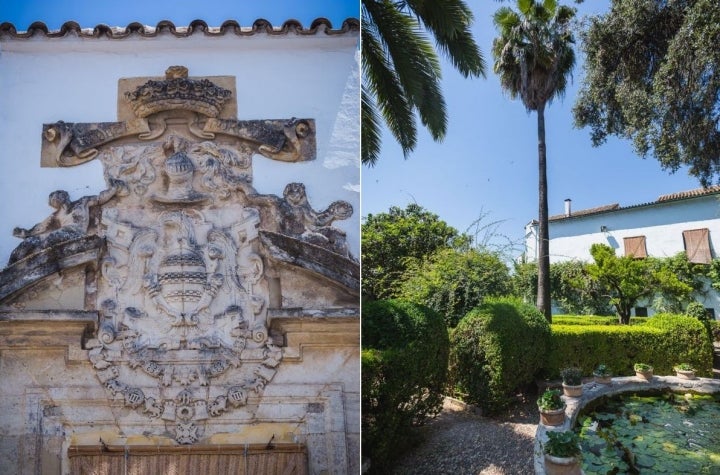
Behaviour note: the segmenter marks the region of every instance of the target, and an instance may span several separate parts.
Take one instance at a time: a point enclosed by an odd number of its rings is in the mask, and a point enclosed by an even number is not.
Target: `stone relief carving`
[[[49,205],[56,210],[43,221],[28,229],[16,227],[13,232],[14,236],[23,239],[22,243],[12,251],[9,261],[9,265],[43,249],[86,235],[90,224],[90,208],[96,206],[104,204],[112,198],[124,184],[117,180],[113,180],[109,189],[102,192],[96,196],[85,196],[75,201],[71,201],[68,193],[63,190],[56,190],[49,195]]]
[[[257,153],[283,160],[314,157],[314,124],[311,120],[265,121],[234,121],[215,119],[229,92],[208,81],[188,79],[186,68],[172,67],[164,81],[149,81],[128,95],[141,127],[131,127],[126,123],[45,125],[43,146],[54,153],[59,164],[66,165],[97,157],[102,163],[108,188],[97,196],[87,196],[73,202],[64,191],[53,192],[50,197],[53,214],[29,230],[17,228],[14,234],[25,239],[13,253],[10,264],[58,243],[94,234],[106,240],[93,293],[99,316],[96,334],[86,343],[90,361],[100,381],[117,401],[140,414],[162,421],[178,443],[191,444],[201,439],[206,421],[243,407],[252,419],[251,404],[256,404],[283,360],[283,351],[269,335],[267,316],[270,289],[266,276],[267,254],[259,235],[264,229],[302,243],[315,245],[350,260],[344,232],[332,226],[332,222],[349,218],[354,211],[349,203],[337,200],[319,212],[309,204],[304,184],[288,183],[282,198],[258,193],[252,185],[252,155]],[[99,222],[90,226],[92,207],[96,207]],[[132,142],[127,139],[141,129],[145,131]],[[197,120],[200,115],[207,117],[203,125]],[[110,143],[124,136],[122,143]]]
[[[282,198],[272,195],[250,195],[250,201],[254,204],[259,205],[267,215],[266,221],[277,224],[272,231],[302,240],[327,249],[344,256],[349,256],[346,243],[346,236],[343,231],[331,226],[334,221],[346,219],[352,215],[353,211],[351,204],[345,201],[335,201],[326,209],[322,211],[316,211],[309,204],[304,184],[300,183],[290,183],[285,187]]]
[[[130,137],[143,141],[155,140],[166,133],[169,126],[168,122],[182,117],[187,132],[195,138],[212,140],[219,136],[238,140],[254,152],[275,160],[294,162],[315,159],[315,124],[313,119],[265,120],[239,120],[218,118],[219,113],[226,101],[230,99],[231,91],[218,86],[207,79],[189,79],[187,68],[180,66],[171,66],[166,72],[165,80],[157,81],[151,80],[124,95],[137,117],[128,121],[87,124],[68,123],[61,121],[43,126],[42,156],[44,166],[72,166],[84,163],[97,157],[101,146],[116,140]]]

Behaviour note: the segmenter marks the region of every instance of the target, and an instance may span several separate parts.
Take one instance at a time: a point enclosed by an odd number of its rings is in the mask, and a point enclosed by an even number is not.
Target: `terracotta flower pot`
[[[564,383],[562,383],[563,391],[565,396],[570,397],[575,397],[573,398],[581,397],[583,393],[583,384],[577,385],[567,385]]]
[[[651,369],[644,371],[640,371],[636,370],[635,372],[637,377],[644,379],[648,381],[652,380],[653,376],[653,370],[651,367]]]
[[[612,384],[612,376],[608,375],[609,376],[605,376],[599,375],[594,373],[593,375],[596,383],[609,385]]]
[[[580,467],[580,460],[576,457],[558,457],[547,454],[545,454],[545,473],[548,475],[579,475],[582,473]]]
[[[565,419],[565,405],[563,408],[554,410],[540,410],[541,423],[546,426],[558,426],[563,424]]]
[[[683,379],[692,380],[696,379],[696,375],[694,370],[681,370],[677,369],[675,370],[677,378]]]

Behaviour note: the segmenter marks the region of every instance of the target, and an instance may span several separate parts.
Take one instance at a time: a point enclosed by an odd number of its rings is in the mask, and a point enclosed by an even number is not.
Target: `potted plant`
[[[675,366],[674,369],[678,378],[691,380],[696,379],[695,369],[688,363],[682,363]]]
[[[557,426],[563,424],[565,416],[565,410],[566,406],[560,395],[560,391],[555,389],[547,389],[537,401],[542,424],[548,426]]]
[[[561,370],[562,384],[564,394],[569,397],[580,397],[583,391],[582,378],[582,371],[576,367],[569,367]]]
[[[595,382],[602,384],[612,384],[612,373],[608,367],[604,364],[599,364],[593,372],[593,377],[594,375]]]
[[[568,474],[577,475],[581,474],[580,466],[581,454],[578,436],[572,431],[547,431],[548,441],[544,444],[545,474],[552,475]]]
[[[634,369],[637,377],[639,377],[649,381],[653,378],[653,367],[645,363],[634,363]]]

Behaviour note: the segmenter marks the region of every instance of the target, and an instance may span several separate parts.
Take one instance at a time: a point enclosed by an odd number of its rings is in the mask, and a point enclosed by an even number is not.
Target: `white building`
[[[616,250],[616,255],[632,255],[636,257],[670,257],[680,252],[686,252],[691,262],[706,263],[717,257],[720,246],[720,185],[659,196],[656,201],[634,205],[621,206],[617,203],[578,211],[573,211],[570,199],[565,200],[565,214],[549,217],[550,257],[551,263],[573,260],[591,261],[590,246],[596,243],[607,244]],[[538,221],[532,221],[526,227],[525,241],[526,257],[529,261],[536,261],[538,249]],[[720,315],[720,300],[715,292],[710,293],[696,298],[716,315]],[[642,314],[646,308],[640,307],[638,313]]]

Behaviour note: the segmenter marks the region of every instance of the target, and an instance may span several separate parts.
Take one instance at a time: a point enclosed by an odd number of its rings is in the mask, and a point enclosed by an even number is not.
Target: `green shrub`
[[[449,341],[443,317],[428,308],[399,300],[367,302],[362,307],[362,441],[363,455],[371,460],[371,471],[378,473],[389,466],[392,461],[402,450],[410,428],[423,423],[429,417],[435,416],[442,408],[442,392],[446,383],[449,347]]]
[[[636,325],[570,325],[552,324],[551,350],[547,362],[545,376],[557,379],[562,368],[569,366],[577,366],[587,374],[600,362],[605,363],[618,376],[634,375],[633,364],[639,360],[652,365],[657,375],[672,374],[674,365],[680,362],[688,362],[698,369],[698,375],[711,376],[712,364],[712,347],[705,328],[698,320],[681,315],[659,314],[644,320],[646,324]]]
[[[720,342],[720,321],[714,320],[712,320],[708,323],[710,324],[711,332],[713,336],[713,341],[718,342]]]
[[[704,326],[711,340],[715,339],[714,338],[711,322],[712,321],[711,316],[707,310],[704,305],[699,302],[694,301],[689,304],[688,305],[685,312],[688,316],[698,319]]]
[[[488,298],[483,305],[465,316],[451,334],[451,380],[459,391],[465,394],[468,402],[478,404],[491,413],[508,406],[515,391],[531,383],[544,361],[547,352],[550,329],[543,315],[535,307],[516,299],[502,298]]]
[[[579,316],[575,315],[553,315],[553,324],[568,325],[616,325],[620,322],[617,316],[606,316],[584,315]],[[630,322],[631,325],[638,324],[644,324],[649,319],[646,317],[631,317]]]
[[[462,317],[481,303],[485,297],[504,295],[511,289],[509,270],[499,254],[485,250],[472,249],[461,251],[453,249],[442,249],[426,259],[408,267],[407,271],[403,274],[403,280],[399,287],[398,296],[404,300],[421,303],[442,314],[448,328],[454,328]]]

